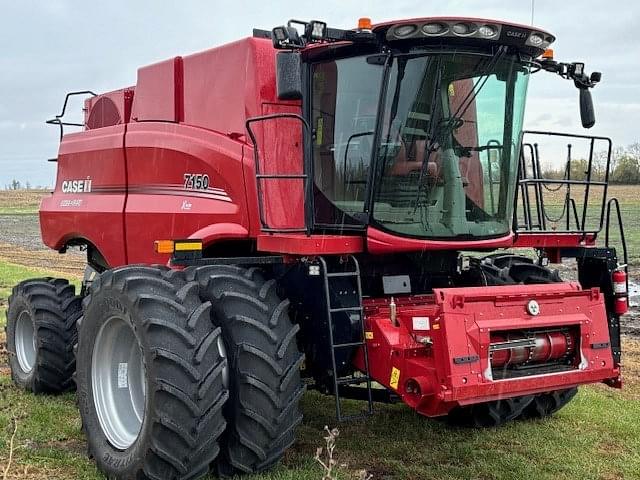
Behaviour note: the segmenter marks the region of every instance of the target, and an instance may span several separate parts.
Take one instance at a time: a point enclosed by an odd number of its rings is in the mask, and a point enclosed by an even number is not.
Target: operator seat
[[[459,160],[460,170],[466,195],[479,207],[484,207],[483,169],[477,152],[471,152],[470,156],[462,156]],[[394,160],[390,175],[395,176],[408,176],[414,172],[418,173],[422,170],[423,161],[425,157],[426,139],[419,139],[414,141],[408,146],[402,140],[400,149]],[[442,182],[441,169],[442,158],[440,148],[431,153],[426,171],[427,181]]]

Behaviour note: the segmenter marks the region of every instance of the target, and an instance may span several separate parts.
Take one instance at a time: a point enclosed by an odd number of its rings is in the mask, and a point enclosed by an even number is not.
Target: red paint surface
[[[365,300],[365,330],[372,332],[373,337],[367,340],[369,352],[371,374],[376,381],[391,389],[391,370],[396,367],[400,372],[398,388],[393,388],[405,402],[422,414],[432,416],[445,414],[455,406],[513,396],[542,392],[606,380],[619,380],[619,367],[614,366],[610,348],[592,349],[591,344],[609,341],[604,298],[597,290],[582,290],[576,282],[548,285],[529,285],[436,289],[434,295],[396,298],[399,326],[392,326],[386,299]],[[579,349],[582,366],[566,372],[502,380],[487,378],[487,371],[490,367],[489,348],[492,332],[516,331],[558,327],[573,327],[579,332],[575,348]],[[413,330],[413,317],[429,317],[430,329],[425,331]],[[540,315],[534,316],[527,314],[526,305],[533,298],[540,304]],[[406,390],[409,379],[421,386],[421,393],[417,395]],[[453,358],[478,356],[480,360],[456,365]],[[426,336],[431,337],[432,347],[426,347],[416,340]],[[360,369],[364,368],[360,351],[355,362]]]

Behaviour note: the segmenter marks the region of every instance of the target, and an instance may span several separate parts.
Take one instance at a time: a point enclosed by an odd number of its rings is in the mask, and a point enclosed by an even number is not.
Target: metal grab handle
[[[309,178],[309,173],[305,170],[304,153],[303,154],[303,174],[260,174],[260,162],[258,142],[255,133],[250,124],[273,119],[286,118],[295,119],[301,121],[308,136],[312,133],[309,122],[299,114],[291,113],[279,113],[252,117],[246,120],[245,125],[253,147],[255,168],[259,218],[262,231],[272,233],[302,233],[311,234],[311,221],[308,212],[309,199],[311,198],[311,194]],[[303,181],[304,196],[303,200],[304,204],[304,228],[270,228],[266,221],[263,202],[263,195],[261,183],[262,179],[299,179]]]
[[[63,122],[62,119],[66,113],[66,109],[68,104],[69,98],[73,96],[84,95],[90,95],[94,97],[98,95],[92,91],[88,90],[71,92],[66,94],[62,109],[60,114],[56,115],[54,119],[46,120],[45,123],[48,124],[59,125],[60,131],[60,140],[62,140],[64,133],[64,126],[75,126],[84,127],[85,123],[81,124],[69,122]]]

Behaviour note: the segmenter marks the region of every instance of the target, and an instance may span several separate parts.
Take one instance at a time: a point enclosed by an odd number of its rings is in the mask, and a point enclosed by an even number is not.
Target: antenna
[[[531,0],[531,25],[533,25],[534,21],[535,4],[535,0]]]

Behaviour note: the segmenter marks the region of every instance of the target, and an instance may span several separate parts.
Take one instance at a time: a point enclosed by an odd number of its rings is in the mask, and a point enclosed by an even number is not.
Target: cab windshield
[[[387,76],[380,64],[366,57],[348,58],[315,65],[313,79],[313,118],[316,134],[314,148],[315,195],[316,223],[356,225],[366,207],[367,180],[371,177],[372,225],[399,235],[421,238],[492,237],[507,234],[511,227],[517,170],[517,160],[529,71],[517,58],[500,50],[491,56],[483,53],[440,52],[400,55],[392,59]],[[383,111],[378,112],[380,92],[386,92],[382,105]],[[370,168],[375,168],[375,175],[370,175]]]

